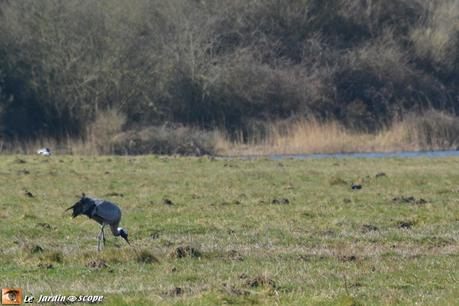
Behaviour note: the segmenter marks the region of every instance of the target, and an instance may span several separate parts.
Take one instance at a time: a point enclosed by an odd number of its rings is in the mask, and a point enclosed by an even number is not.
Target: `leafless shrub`
[[[119,134],[114,138],[112,143],[113,147],[113,152],[116,154],[150,154],[154,153],[159,154],[201,155],[214,153],[214,133],[202,131],[195,129],[180,127],[175,128],[163,126],[164,127],[151,127],[142,129],[138,131],[130,131]]]
[[[87,141],[93,144],[93,149],[95,149],[97,153],[104,153],[106,154],[112,152],[111,143],[113,138],[122,131],[122,127],[123,127],[126,121],[125,115],[115,110],[105,110],[98,113],[94,121],[90,122],[87,127]]]
[[[429,111],[421,116],[414,114],[409,114],[402,124],[405,134],[405,140],[409,143],[416,143],[420,148],[429,149],[436,149],[451,148],[455,149],[459,148],[459,142],[458,138],[459,132],[459,118],[443,113],[433,111]]]
[[[385,129],[394,120],[410,112],[425,112],[430,109],[459,114],[457,99],[458,25],[459,4],[454,0],[434,1],[424,0],[292,0],[287,2],[278,0],[166,1],[157,0],[45,1],[0,1],[0,132],[2,136],[1,148],[14,148],[18,151],[28,151],[23,145],[41,138],[59,144],[73,140],[73,151],[104,153],[113,150],[107,145],[116,133],[116,152],[123,151],[122,139],[139,139],[141,144],[154,137],[157,145],[134,145],[134,152],[190,152],[190,145],[179,146],[177,140],[187,142],[183,128],[176,132],[162,128],[148,128],[171,122],[177,125],[198,127],[205,130],[222,129],[234,140],[242,135],[245,141],[257,131],[261,138],[270,137],[270,129],[262,130],[263,123],[316,118],[321,123],[326,121],[358,131],[377,132]],[[204,143],[198,132],[192,132],[193,143]],[[78,149],[75,139],[82,142]]]
[[[441,69],[445,69],[449,71],[457,70],[457,58],[459,43],[459,25],[457,21],[459,18],[459,2],[454,0],[445,0],[428,4],[429,9],[427,14],[419,21],[417,25],[411,29],[410,38],[414,45],[414,51],[417,56],[424,60],[433,62],[432,69],[436,64],[441,65]]]

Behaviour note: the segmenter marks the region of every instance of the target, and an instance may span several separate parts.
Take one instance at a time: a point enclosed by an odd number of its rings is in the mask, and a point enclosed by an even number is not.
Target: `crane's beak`
[[[123,237],[128,244],[131,245],[127,237],[125,238]]]
[[[67,211],[74,208],[76,205],[75,203],[74,205],[66,209],[65,211]]]
[[[79,202],[78,202],[73,205],[65,210],[65,211],[72,210],[73,208],[72,217],[74,218],[81,214],[82,212],[82,204]]]

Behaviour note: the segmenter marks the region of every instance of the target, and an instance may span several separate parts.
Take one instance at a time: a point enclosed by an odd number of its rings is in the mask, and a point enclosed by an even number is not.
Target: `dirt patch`
[[[161,246],[162,245],[166,247],[169,247],[174,245],[174,242],[166,239],[160,239]]]
[[[232,205],[239,205],[242,203],[238,200],[234,200],[230,202],[224,201],[219,205],[225,206]]]
[[[171,297],[175,297],[180,296],[184,294],[184,289],[180,287],[174,287],[176,288],[172,288],[172,289],[165,292],[164,295]]]
[[[241,261],[245,260],[244,259],[244,258],[238,251],[234,250],[230,250],[227,255],[228,258],[232,260]]]
[[[24,164],[28,162],[22,159],[19,159],[19,158],[15,160],[14,163],[19,164]]]
[[[26,169],[21,169],[23,170],[20,170],[16,173],[19,175],[29,175],[30,173],[30,171]]]
[[[302,216],[308,218],[313,218],[317,215],[316,214],[310,211],[304,211],[306,212],[302,212],[301,215]]]
[[[299,255],[298,260],[299,260],[303,261],[308,262],[315,260],[323,260],[327,258],[327,256],[323,255],[309,254]]]
[[[94,269],[100,269],[108,267],[108,266],[104,260],[91,260],[93,261],[89,261],[86,265],[86,267]]]
[[[378,178],[386,177],[387,176],[386,173],[382,172],[380,172],[376,174],[375,177]]]
[[[40,263],[36,266],[39,268],[46,269],[50,269],[54,268],[53,264],[49,263]]]
[[[150,239],[155,240],[159,238],[160,236],[160,232],[158,231],[153,231],[152,233],[151,231],[150,238]]]
[[[418,199],[412,196],[402,196],[398,197],[394,197],[392,200],[393,202],[401,204],[408,204],[423,205],[428,203],[428,201],[422,198]]]
[[[198,194],[194,193],[192,195],[191,193],[191,198],[194,199],[199,199],[202,197]]]
[[[37,223],[37,226],[47,230],[54,230],[57,229],[53,226],[47,223]]]
[[[290,201],[286,198],[276,198],[272,200],[271,204],[280,205],[285,205],[290,204]]]
[[[25,189],[24,190],[24,195],[30,198],[34,198],[35,197],[33,193]]]
[[[340,256],[337,258],[341,261],[346,262],[353,262],[357,261],[358,258],[354,255],[342,255],[344,256]]]
[[[361,227],[361,231],[362,233],[366,233],[376,231],[380,230],[375,225],[369,224],[363,224]]]
[[[37,245],[35,245],[30,248],[30,253],[34,254],[38,253],[42,253],[44,250],[41,246]]]
[[[333,177],[330,178],[329,181],[330,186],[345,185],[349,184],[344,180],[342,178],[333,176]]]
[[[415,224],[415,222],[413,221],[401,221],[397,222],[397,227],[401,229],[411,229]]]
[[[224,283],[224,285],[223,283],[224,292],[230,295],[237,296],[246,296],[250,294],[251,293],[247,290],[241,289],[242,288],[237,288],[236,286]]]
[[[249,287],[252,288],[262,287],[266,287],[274,289],[277,287],[275,281],[268,277],[264,275],[261,275],[254,278],[248,279],[245,284]]]
[[[58,251],[46,251],[48,252],[44,252],[43,255],[40,256],[43,261],[52,262],[62,263],[63,261],[63,256],[62,252]]]
[[[159,261],[153,254],[146,250],[142,250],[141,252],[137,254],[136,259],[137,262],[144,263],[158,263]]]
[[[425,239],[425,243],[426,241],[430,247],[435,247],[439,248],[444,247],[455,244],[455,240],[453,238],[449,238],[437,237],[433,236],[435,237],[430,237]]]
[[[184,257],[200,258],[202,255],[202,253],[198,250],[197,249],[190,246],[178,246],[170,255],[171,257],[176,258],[186,258]]]
[[[165,198],[162,200],[162,204],[170,206],[174,205],[173,201],[167,198]]]
[[[113,192],[105,194],[105,196],[114,197],[124,197],[124,195],[125,194],[116,192]]]
[[[249,277],[247,274],[243,273],[242,273],[237,276],[241,279],[248,279]]]

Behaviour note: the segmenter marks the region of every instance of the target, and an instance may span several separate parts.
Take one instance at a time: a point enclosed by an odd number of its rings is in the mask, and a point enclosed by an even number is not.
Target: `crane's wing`
[[[112,224],[119,223],[121,219],[121,211],[118,206],[110,202],[101,200],[96,200],[96,205],[94,213],[93,211],[93,216],[97,218],[98,217],[102,219],[105,223]]]

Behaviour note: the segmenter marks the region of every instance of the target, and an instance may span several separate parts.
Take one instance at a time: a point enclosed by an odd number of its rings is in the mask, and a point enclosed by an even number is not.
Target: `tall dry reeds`
[[[0,143],[0,153],[15,153],[34,154],[37,149],[45,146],[60,154],[95,155],[106,154],[129,155],[152,154],[203,155],[227,155],[231,156],[244,155],[323,153],[413,151],[459,149],[459,118],[440,112],[428,111],[424,113],[412,113],[375,133],[347,129],[337,121],[322,122],[314,119],[307,120],[281,121],[263,123],[253,126],[249,133],[241,131],[230,136],[227,132],[215,130],[207,131],[183,126],[173,125],[154,126],[124,131],[119,130],[124,119],[115,112],[109,112],[98,118],[89,128],[88,137],[84,139],[69,137],[59,140],[43,137],[27,142],[16,142]]]
[[[419,151],[424,150],[442,150],[459,148],[459,118],[442,113],[431,111],[421,114],[409,114],[403,120],[399,120],[378,132],[371,133],[348,130],[336,121],[326,122],[320,122],[316,120],[300,120],[292,123],[274,122],[268,123],[265,128],[264,138],[255,132],[249,135],[231,140],[226,136],[221,135],[217,142],[217,153],[224,155],[248,155],[281,154],[324,153],[359,152]]]

